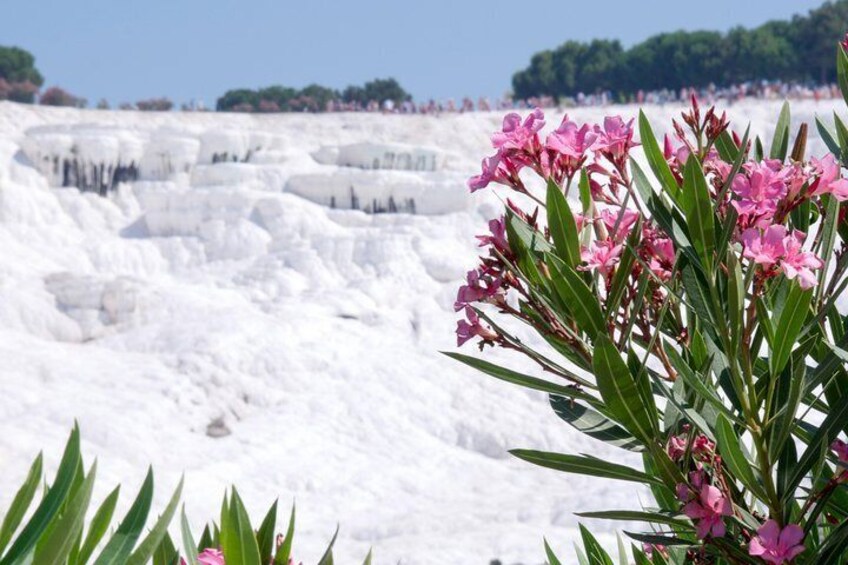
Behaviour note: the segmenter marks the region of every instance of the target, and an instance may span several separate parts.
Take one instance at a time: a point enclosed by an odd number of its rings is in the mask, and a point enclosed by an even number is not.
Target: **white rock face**
[[[254,516],[279,496],[283,507],[297,499],[296,559],[315,563],[338,521],[337,562],[358,562],[372,545],[378,563],[443,564],[542,562],[542,535],[565,557],[578,535],[574,510],[638,507],[648,499],[641,490],[535,468],[504,455],[515,447],[609,456],[636,465],[638,458],[583,437],[558,419],[543,396],[489,380],[437,353],[455,348],[453,301],[460,281],[479,253],[475,238],[502,206],[490,190],[468,195],[463,183],[492,151],[487,136],[499,127],[499,114],[468,114],[438,117],[363,115],[233,115],[86,111],[22,106],[2,102],[0,110],[0,425],[13,432],[0,435],[0,508],[5,508],[32,458],[44,448],[51,473],[75,418],[81,423],[87,462],[98,457],[99,501],[117,481],[124,483],[118,513],[124,512],[149,463],[156,469],[156,508],[161,508],[182,473],[186,473],[185,501],[194,525],[216,514],[225,487],[236,482]],[[63,186],[66,159],[94,186],[95,170],[134,166],[138,169],[105,190],[107,197]],[[752,134],[770,136],[780,104],[744,104],[729,109],[739,128],[752,121]],[[793,105],[795,124],[832,111],[830,103]],[[660,134],[680,107],[646,109]],[[523,360],[498,352],[499,360],[529,374],[542,375]],[[584,108],[570,113],[577,121],[600,121],[602,110]],[[615,544],[609,523],[592,524],[605,543]],[[367,214],[360,210],[387,211],[391,198],[398,213]],[[808,149],[821,156],[824,146],[815,138]],[[360,205],[349,204],[351,185]],[[415,215],[401,204],[415,200]],[[630,117],[635,108],[615,108]]]

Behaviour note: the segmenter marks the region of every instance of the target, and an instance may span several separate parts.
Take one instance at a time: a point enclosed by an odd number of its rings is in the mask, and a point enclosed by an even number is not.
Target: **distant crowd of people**
[[[578,107],[604,106],[629,103],[638,104],[671,104],[689,100],[693,94],[706,104],[720,103],[726,105],[748,99],[765,100],[823,100],[841,98],[841,92],[836,84],[817,85],[801,83],[773,81],[760,81],[721,86],[711,85],[704,88],[663,89],[647,91],[641,90],[629,96],[617,95],[610,91],[588,94],[580,93],[573,97],[558,99],[546,96],[517,101],[507,97],[492,101],[484,96],[477,99],[465,98],[458,103],[453,100],[442,101],[430,100],[424,104],[408,100],[398,104],[392,101],[377,102],[373,100],[367,104],[347,103],[340,100],[330,100],[326,107],[326,112],[361,112],[411,114],[431,114],[500,111],[531,108]]]

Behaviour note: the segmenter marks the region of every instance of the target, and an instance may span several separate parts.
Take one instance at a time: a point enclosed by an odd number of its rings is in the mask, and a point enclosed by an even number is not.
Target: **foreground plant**
[[[75,428],[71,433],[54,479],[48,486],[41,454],[35,459],[23,484],[18,490],[0,524],[0,565],[83,565],[87,563],[98,565],[136,564],[173,565],[180,563],[194,565],[293,565],[292,551],[295,528],[295,511],[293,507],[285,534],[276,534],[277,502],[273,504],[256,530],[251,525],[247,511],[235,488],[224,498],[219,523],[207,524],[196,543],[183,508],[179,527],[182,541],[183,557],[168,532],[177,512],[183,484],[181,480],[166,507],[152,524],[148,524],[153,496],[153,471],[149,470],[140,490],[123,518],[113,530],[113,517],[120,491],[119,485],[100,504],[88,520],[97,466],[96,462],[86,471],[81,457],[79,429]],[[332,565],[336,532],[318,565]],[[32,508],[39,490],[42,494],[40,501]],[[370,551],[364,565],[371,565]]]
[[[636,563],[843,563],[848,561],[848,447],[837,437],[848,428],[848,321],[835,307],[848,282],[848,180],[841,178],[848,150],[848,129],[835,115],[836,135],[816,124],[833,154],[806,158],[806,123],[791,141],[789,107],[784,105],[767,155],[760,139],[732,130],[727,118],[711,108],[704,113],[693,98],[691,107],[673,127],[674,135],[658,141],[643,113],[638,116],[639,144],[634,140],[634,122],[611,116],[600,125],[579,125],[566,117],[556,129],[543,137],[544,117],[538,109],[524,120],[512,113],[492,140],[497,154],[484,160],[481,174],[468,181],[472,192],[495,182],[521,195],[508,200],[504,217],[490,221],[490,233],[479,238],[485,253],[457,295],[456,310],[465,313],[457,328],[458,345],[475,339],[481,349],[499,347],[522,354],[551,379],[525,375],[464,354],[448,354],[496,378],[548,393],[554,411],[579,432],[642,456],[642,470],[587,455],[518,450],[512,453],[532,463],[562,471],[647,485],[655,504],[641,510],[582,511],[578,516],[649,523],[651,529],[626,534],[644,545],[631,547]],[[583,528],[583,563],[612,563],[611,557]],[[848,101],[848,56],[843,45],[838,54],[840,85]],[[524,180],[531,174],[542,178],[547,193],[537,195]],[[548,346],[531,349],[522,335],[537,333]],[[635,158],[640,152],[653,175],[651,179]],[[573,212],[568,196],[579,196],[580,210]],[[559,563],[546,543],[549,562]]]

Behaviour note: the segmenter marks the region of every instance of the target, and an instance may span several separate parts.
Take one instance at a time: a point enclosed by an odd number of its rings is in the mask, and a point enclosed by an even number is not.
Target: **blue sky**
[[[527,64],[532,53],[558,45],[568,39],[617,38],[627,47],[657,32],[684,29],[726,30],[737,25],[754,26],[769,20],[807,12],[822,0],[662,0],[538,0],[534,2],[459,0],[422,0],[390,2],[383,0],[147,0],[142,2],[125,0],[4,0],[0,24],[0,45],[19,45],[34,53],[47,85],[59,85],[94,102],[103,97],[113,103],[165,95],[178,102],[202,98],[208,105],[229,88],[283,84],[298,87],[314,82],[337,88],[379,77],[395,76],[417,99],[499,95],[509,89],[511,74]]]

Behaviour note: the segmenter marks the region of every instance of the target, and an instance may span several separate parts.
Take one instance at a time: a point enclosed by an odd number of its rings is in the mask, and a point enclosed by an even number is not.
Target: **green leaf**
[[[844,99],[848,105],[848,56],[840,44],[837,48],[837,73],[838,83]]]
[[[693,243],[700,256],[705,272],[710,272],[713,261],[716,240],[715,229],[715,215],[713,210],[711,196],[699,161],[693,153],[687,161],[684,170],[683,206]]]
[[[164,511],[146,536],[139,544],[126,561],[126,565],[144,565],[151,557],[167,533],[168,527],[177,509],[183,488],[184,479],[182,477],[170,500]]]
[[[555,413],[562,419],[584,434],[617,447],[634,451],[641,451],[642,446],[631,434],[601,414],[568,398],[560,396],[550,395],[550,403]]]
[[[588,335],[589,339],[594,341],[598,336],[606,333],[605,318],[597,297],[590,289],[579,275],[570,267],[554,255],[546,254],[546,261],[551,271],[551,275],[554,288],[559,296],[568,306],[579,328]]]
[[[194,540],[185,512],[185,506],[183,505],[181,513],[181,536],[187,565],[200,565],[197,558],[198,552],[198,547]]]
[[[588,174],[586,168],[581,168],[580,177],[578,185],[581,204],[583,214],[586,215],[593,209],[593,202],[591,194],[591,189]]]
[[[282,543],[278,550],[274,561],[275,565],[287,565],[291,555],[292,544],[295,531],[295,519],[296,517],[295,504],[293,503],[288,527]]]
[[[724,415],[720,414],[717,419],[716,432],[718,450],[721,454],[724,462],[735,477],[739,479],[745,487],[762,498],[766,498],[764,492],[754,476],[752,469],[752,463],[748,461],[740,445],[740,441],[735,432],[731,423]]]
[[[547,184],[547,195],[546,202],[548,225],[557,255],[567,264],[573,268],[577,267],[581,261],[577,229],[573,214],[561,189],[555,182],[549,180]]]
[[[500,380],[542,392],[586,400],[594,399],[579,388],[560,385],[541,379],[513,371],[481,359],[453,352],[443,352],[444,355],[461,362],[486,374]]]
[[[146,522],[150,508],[153,494],[153,475],[152,468],[149,468],[146,477],[136,498],[115,533],[107,543],[94,565],[123,565],[129,557],[136,543]]]
[[[333,565],[333,556],[332,551],[333,547],[338,535],[339,527],[337,526],[334,534],[324,554],[320,560],[319,559],[318,565]]]
[[[366,556],[365,561],[364,559],[363,565],[371,565],[372,563],[372,558],[373,548],[371,548]]]
[[[581,524],[579,524],[581,535],[588,560],[593,565],[614,565],[612,559],[599,543],[595,537]]]
[[[626,466],[609,462],[587,455],[571,455],[530,450],[510,450],[511,454],[521,459],[540,466],[564,472],[646,484],[663,484],[659,478]]]
[[[273,553],[275,538],[275,532],[277,511],[278,503],[275,501],[263,520],[256,534],[257,541],[260,551],[261,563],[265,564],[270,563]]]
[[[31,466],[24,482],[19,489],[12,501],[0,527],[0,556],[8,543],[12,536],[17,529],[26,513],[32,501],[40,483],[43,471],[43,457],[40,452]]]
[[[652,443],[657,434],[658,425],[656,408],[652,396],[645,398],[618,351],[606,335],[599,335],[596,341],[593,356],[593,372],[596,378],[599,391],[611,414],[635,437],[646,444]]]
[[[824,142],[830,152],[837,156],[841,155],[841,149],[833,134],[829,130],[825,124],[817,117],[815,118],[817,129],[823,142]]]
[[[638,122],[639,120],[640,139],[643,146],[644,152],[650,167],[659,181],[664,190],[667,191],[674,201],[678,201],[680,197],[680,189],[674,176],[669,167],[660,148],[651,126],[644,113],[640,110]]]
[[[548,565],[561,565],[561,563],[552,550],[548,543],[547,539],[543,538],[544,540],[544,545],[545,551],[548,561]]]
[[[79,427],[75,426],[66,445],[54,482],[4,557],[0,561],[0,565],[10,565],[26,555],[39,541],[51,522],[65,502],[73,483],[81,457],[80,450]]]
[[[731,163],[735,161],[739,153],[740,149],[736,145],[732,137],[728,131],[724,130],[715,141],[715,146],[721,159],[727,163]]]
[[[793,282],[788,297],[775,326],[775,333],[769,360],[771,376],[777,376],[784,368],[789,358],[793,347],[797,341],[800,331],[807,316],[812,295],[812,289],[803,290],[797,282]]]
[[[606,511],[584,512],[575,513],[576,516],[587,518],[619,521],[644,522],[668,525],[689,530],[692,529],[692,524],[686,519],[682,519],[666,513],[626,510],[608,510]]]
[[[831,407],[824,420],[818,427],[807,442],[807,447],[799,459],[791,478],[787,483],[786,497],[792,496],[806,474],[821,458],[822,446],[829,446],[841,430],[848,426],[848,402],[844,402]]]
[[[152,561],[153,565],[176,565],[180,556],[169,534],[166,532],[164,537],[158,545],[152,556]]]
[[[39,541],[37,550],[33,560],[33,565],[63,565],[66,561],[83,529],[85,516],[91,498],[96,472],[97,464],[95,462],[75,496],[71,499],[64,512],[58,519],[47,538]]]
[[[259,547],[253,530],[250,524],[249,516],[237,491],[233,486],[229,507],[229,516],[226,524],[221,523],[222,537],[222,548],[227,565],[262,565]]]
[[[87,534],[78,555],[77,562],[84,565],[88,560],[107,531],[111,522],[120,492],[120,486],[117,486],[104,500],[96,512],[89,525]]]
[[[776,125],[770,152],[770,158],[784,161],[786,157],[788,149],[790,130],[790,110],[788,102],[784,102]]]

